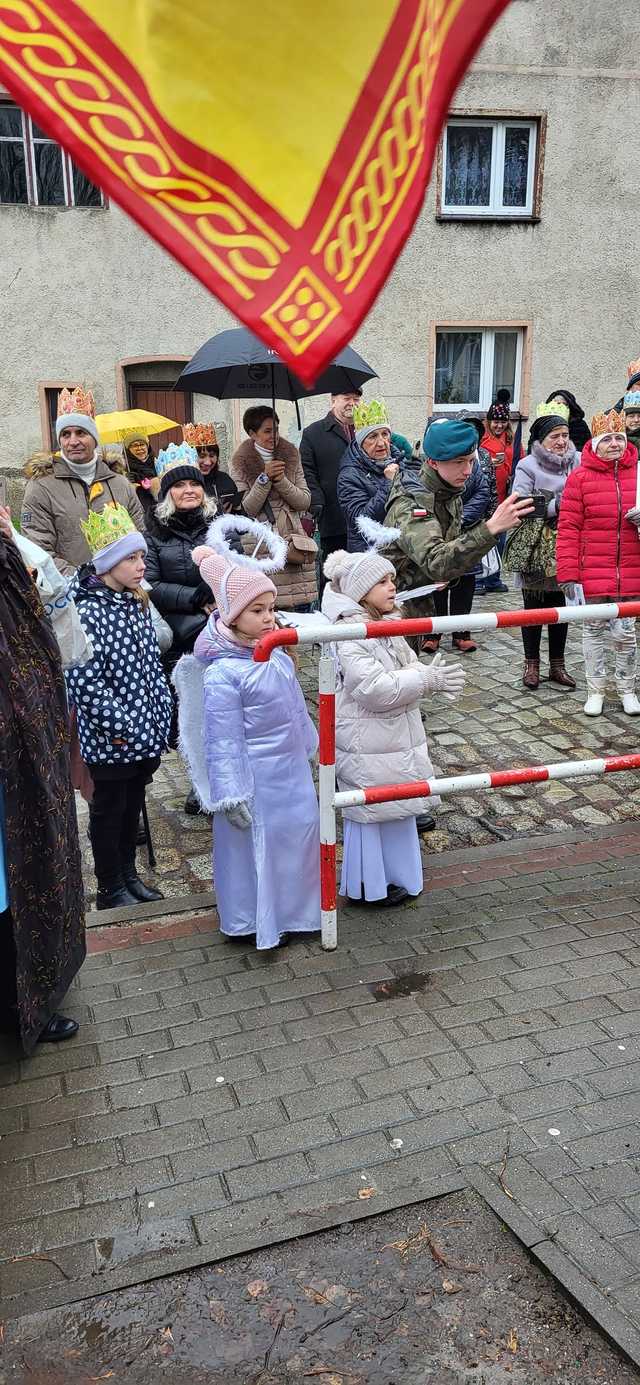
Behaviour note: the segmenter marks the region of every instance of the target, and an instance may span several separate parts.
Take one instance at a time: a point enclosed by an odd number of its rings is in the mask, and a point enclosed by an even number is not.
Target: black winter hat
[[[544,439],[550,432],[559,427],[568,427],[568,422],[566,418],[559,415],[548,414],[536,418],[530,429],[529,442],[530,444],[535,441],[542,443]]]

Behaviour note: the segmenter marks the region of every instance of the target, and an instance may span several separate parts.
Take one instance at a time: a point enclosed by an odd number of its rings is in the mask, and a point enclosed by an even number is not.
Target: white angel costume
[[[309,716],[292,661],[285,651],[277,648],[266,663],[254,663],[253,650],[233,641],[216,611],[197,640],[193,656],[185,656],[177,664],[173,679],[179,695],[180,748],[187,762],[194,789],[206,810],[213,812],[213,872],[221,930],[229,936],[255,936],[257,949],[273,949],[285,932],[314,932],[320,929],[319,812],[310,763],[318,748],[317,732]],[[234,565],[258,563],[229,551],[224,535],[231,529],[252,533],[271,548],[271,558],[258,562],[267,573],[285,560],[286,546],[268,527],[234,515],[215,520],[208,533],[208,545]],[[252,821],[244,828],[237,825],[237,811],[244,808]]]

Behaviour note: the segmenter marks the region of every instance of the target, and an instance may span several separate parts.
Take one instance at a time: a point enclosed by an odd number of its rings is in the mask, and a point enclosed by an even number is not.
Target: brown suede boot
[[[562,658],[550,659],[549,666],[549,680],[569,689],[574,690],[576,687],[576,682],[568,673]]]
[[[535,690],[539,687],[540,663],[540,659],[525,659],[524,664],[523,678],[522,680],[525,687],[531,690]]]

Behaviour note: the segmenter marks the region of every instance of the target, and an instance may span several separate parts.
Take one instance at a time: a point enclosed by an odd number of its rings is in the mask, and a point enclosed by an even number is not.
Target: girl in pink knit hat
[[[173,676],[179,695],[180,745],[202,806],[213,815],[213,871],[221,931],[230,938],[254,940],[258,949],[271,949],[286,942],[290,933],[310,933],[320,929],[319,856],[319,812],[310,764],[317,751],[318,735],[308,714],[292,661],[283,649],[276,649],[266,664],[253,661],[254,644],[275,626],[276,587],[267,572],[284,567],[287,543],[268,527],[242,517],[224,516],[215,521],[208,532],[208,546],[196,548],[191,556],[214,595],[216,609],[196,642],[194,654],[181,659]],[[229,548],[226,536],[233,531],[251,533],[270,550],[268,559],[242,558]]]

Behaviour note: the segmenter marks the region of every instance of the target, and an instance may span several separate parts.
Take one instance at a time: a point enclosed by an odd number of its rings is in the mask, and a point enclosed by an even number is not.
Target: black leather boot
[[[152,887],[146,885],[144,881],[139,877],[136,866],[136,858],[135,847],[129,846],[122,854],[122,874],[126,890],[132,895],[135,901],[144,903],[155,902],[164,898],[162,892]]]
[[[122,881],[115,882],[109,887],[99,888],[96,897],[96,910],[123,908],[141,902],[132,894]]]
[[[125,874],[125,885],[126,889],[134,898],[137,902],[153,902],[164,899],[163,893],[155,888],[146,885],[142,879],[136,874]]]

